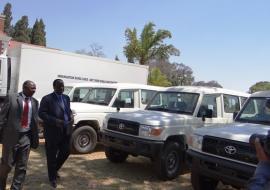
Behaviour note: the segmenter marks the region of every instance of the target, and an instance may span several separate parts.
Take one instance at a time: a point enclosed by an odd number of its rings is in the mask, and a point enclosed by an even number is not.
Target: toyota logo
[[[224,148],[226,153],[232,155],[236,153],[237,151],[235,147],[233,146],[227,146]]]
[[[118,127],[121,131],[122,130],[125,128],[125,125],[122,123],[120,123]]]

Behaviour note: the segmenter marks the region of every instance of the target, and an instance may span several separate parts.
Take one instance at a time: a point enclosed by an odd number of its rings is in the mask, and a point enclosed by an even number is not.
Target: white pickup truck
[[[254,147],[249,144],[249,137],[253,134],[267,135],[270,128],[270,91],[265,91],[263,92],[259,92],[252,94],[245,104],[243,108],[236,117],[234,123],[225,125],[222,127],[201,128],[194,131],[191,142],[191,146],[189,146],[188,155],[190,155],[192,164],[191,175],[191,179],[194,190],[215,190],[219,181],[237,188],[246,188],[248,181],[253,174],[257,164],[256,153]]]
[[[116,83],[112,84],[104,83],[78,83],[74,84],[66,84],[64,93],[69,95],[72,102],[71,106],[74,116],[74,130],[72,136],[72,141],[71,143],[73,152],[82,153],[88,153],[92,151],[95,147],[99,139],[98,134],[103,123],[104,118],[108,113],[119,112],[126,112],[135,110],[144,109],[149,101],[157,91],[163,89],[162,87],[138,84],[126,83]]]
[[[135,156],[140,155],[148,157],[154,162],[158,175],[163,179],[172,179],[179,175],[183,168],[185,157],[185,152],[187,148],[187,133],[192,132],[193,129],[203,126],[208,126],[219,123],[228,123],[233,121],[233,112],[239,111],[249,94],[239,92],[220,88],[215,88],[187,86],[180,86],[167,88],[155,94],[153,98],[147,106],[145,110],[136,111],[127,113],[114,113],[107,116],[101,132],[101,140],[105,147],[105,152],[108,159],[113,162],[124,162],[127,158],[129,154]]]

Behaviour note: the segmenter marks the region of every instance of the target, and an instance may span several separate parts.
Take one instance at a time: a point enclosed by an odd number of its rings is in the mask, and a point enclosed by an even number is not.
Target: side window
[[[251,115],[253,116],[258,113],[258,104],[256,100],[252,100],[254,101],[249,101],[246,107],[245,108],[243,113],[241,114],[244,115]]]
[[[151,105],[160,106],[162,103],[162,96],[159,92],[157,95],[153,95],[155,96],[152,101],[151,104]]]
[[[134,90],[120,90],[120,91],[117,98],[116,99],[113,105],[113,107],[128,108],[134,108]]]
[[[144,104],[148,104],[148,103],[154,95],[156,92],[157,91],[150,90],[146,90],[142,89],[141,92],[141,103]]]
[[[217,117],[217,102],[216,100],[218,95],[204,95],[202,101],[201,105],[199,109],[199,111],[197,115],[198,117],[202,117],[208,110],[212,110],[212,117]]]
[[[237,96],[228,95],[224,94],[223,96],[224,104],[224,111],[227,113],[232,113],[236,112],[240,110],[240,106],[239,99]]]
[[[76,88],[74,91],[73,97],[72,101],[75,102],[81,102],[81,101],[87,94],[90,90],[90,88]]]

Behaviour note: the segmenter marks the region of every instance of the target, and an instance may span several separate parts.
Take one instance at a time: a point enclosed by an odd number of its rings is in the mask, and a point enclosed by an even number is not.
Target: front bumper
[[[133,155],[140,155],[145,156],[151,158],[157,158],[164,145],[164,142],[160,141],[156,141],[138,138],[139,137],[134,137],[109,131],[101,131],[100,134],[101,143],[105,145],[106,146],[121,150]]]
[[[245,163],[239,163],[208,155],[189,149],[187,152],[188,156],[191,160],[193,166],[193,164],[197,166],[196,170],[197,170],[204,176],[217,180],[221,181],[225,184],[231,185],[237,187],[246,187],[248,181],[253,175],[256,168],[256,167],[244,164]]]

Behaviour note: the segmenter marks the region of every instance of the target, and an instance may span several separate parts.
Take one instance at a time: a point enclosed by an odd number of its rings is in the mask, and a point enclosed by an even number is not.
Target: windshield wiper
[[[102,105],[108,105],[108,103],[104,102],[97,102],[97,104]]]
[[[98,102],[89,100],[87,101],[80,101],[83,103],[94,104],[98,104],[96,103]]]
[[[252,120],[242,119],[238,119],[234,121],[237,121],[235,122],[248,123],[257,124],[270,125],[270,122],[269,121],[259,120]]]
[[[149,107],[151,108],[147,108],[147,110],[160,111],[168,111],[169,109],[161,107]]]

